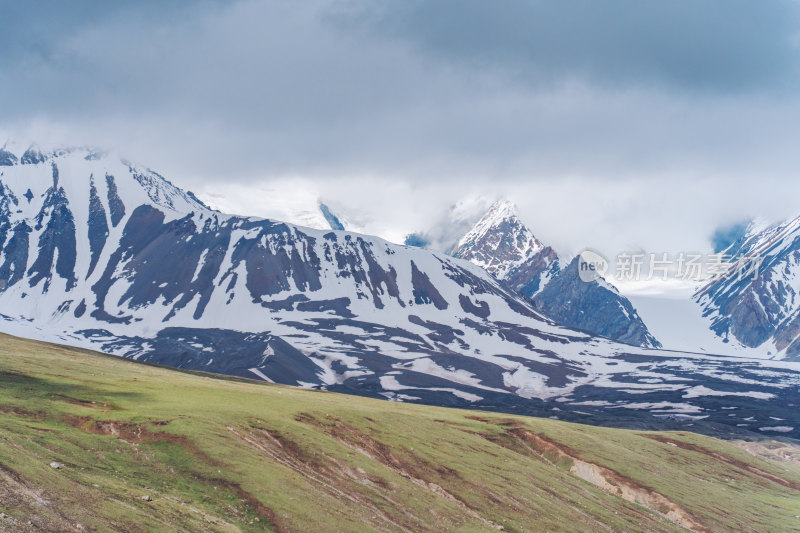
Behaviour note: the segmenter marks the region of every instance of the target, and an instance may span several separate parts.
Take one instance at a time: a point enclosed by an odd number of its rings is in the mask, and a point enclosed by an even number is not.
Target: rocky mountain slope
[[[4,155],[0,173],[0,329],[20,335],[97,348],[122,356],[183,368],[225,373],[290,384],[400,400],[531,413],[596,423],[704,427],[710,431],[800,432],[797,410],[800,369],[795,365],[647,350],[619,344],[545,319],[531,302],[470,262],[353,233],[314,230],[274,221],[226,215],[210,209],[156,173],[113,156],[79,149]]]
[[[721,250],[722,258],[730,267],[708,280],[689,284],[678,284],[650,294],[629,292],[628,296],[654,332],[667,348],[685,349],[765,359],[800,360],[800,284],[798,277],[800,258],[800,218],[771,225],[752,221],[741,236]],[[739,227],[734,226],[736,233],[742,233]]]
[[[531,299],[541,313],[559,323],[628,344],[646,347],[659,347],[660,343],[649,331],[631,303],[611,285],[601,278],[586,282],[578,276],[578,257],[564,266],[552,248],[541,243],[518,217],[513,204],[508,201],[501,201],[492,205],[490,209],[458,243],[451,252],[454,257],[465,259],[483,268],[511,289]]]
[[[758,349],[773,355],[800,360],[800,217],[789,221],[765,227],[752,225],[748,232],[723,252],[735,262],[728,272],[714,279],[695,294],[694,299],[701,307],[704,315],[710,322],[711,328],[723,341]],[[750,271],[755,268],[755,275]]]

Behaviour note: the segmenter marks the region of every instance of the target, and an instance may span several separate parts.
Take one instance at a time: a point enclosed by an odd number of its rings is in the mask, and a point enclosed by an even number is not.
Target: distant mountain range
[[[346,231],[316,230],[270,220],[227,215],[214,210],[149,169],[92,149],[63,149],[44,152],[31,147],[22,153],[0,150],[0,329],[8,333],[95,348],[127,357],[174,366],[398,400],[522,412],[585,421],[683,427],[690,423],[741,431],[778,427],[786,435],[800,432],[797,410],[800,367],[785,363],[661,351],[617,343],[606,337],[638,335],[643,344],[656,344],[623,299],[607,284],[575,282],[573,262],[564,267],[513,215],[507,205],[496,205],[450,256]],[[612,327],[601,336],[588,331],[598,323]],[[552,317],[560,304],[564,308],[561,325]],[[492,258],[491,242],[503,256]],[[470,261],[482,262],[494,275]],[[787,420],[776,425],[769,417]]]
[[[579,278],[577,257],[564,264],[552,248],[541,243],[519,219],[511,202],[503,201],[496,203],[458,243],[450,253],[455,257],[465,259],[483,268],[511,289],[532,300],[537,310],[558,323],[633,345],[647,347],[659,347],[660,343],[652,336],[630,302],[602,277],[588,282]]]
[[[498,201],[447,251],[453,256],[465,259],[483,268],[508,287],[529,299],[540,313],[558,323],[632,345],[747,356],[768,359],[800,360],[800,217],[772,225],[754,222],[747,225],[739,224],[713,237],[715,250],[732,263],[730,271],[704,282],[698,281],[679,296],[671,294],[661,298],[635,295],[627,296],[602,277],[588,283],[578,278],[578,257],[565,261],[550,247],[542,243],[520,219],[511,201]]]

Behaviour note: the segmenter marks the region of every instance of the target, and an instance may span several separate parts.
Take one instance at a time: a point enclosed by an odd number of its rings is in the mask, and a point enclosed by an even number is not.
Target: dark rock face
[[[585,282],[580,279],[578,271],[578,258],[576,257],[564,270],[546,285],[544,289],[533,297],[536,307],[545,315],[562,324],[613,339],[627,344],[639,346],[661,346],[649,332],[631,303],[606,284],[597,281]]]
[[[418,269],[416,264],[412,261],[411,263],[412,271],[412,281],[414,301],[418,304],[434,304],[437,309],[445,309],[449,306],[447,302],[435,288],[426,274],[422,272]]]
[[[111,221],[113,226],[116,227],[124,217],[126,212],[124,203],[122,201],[119,197],[115,181],[113,176],[107,174],[106,176],[108,203],[111,216]]]
[[[346,297],[334,298],[336,299],[299,302],[295,307],[296,311],[307,312],[330,312],[335,315],[341,316],[347,318],[353,318],[356,316],[350,311],[349,307],[351,303],[350,299]]]
[[[247,288],[254,301],[260,301],[265,297],[271,296],[292,289],[292,282],[302,291],[321,289],[319,274],[319,258],[310,246],[307,257],[303,257],[295,246],[287,226],[270,222],[250,222],[240,221],[235,224],[246,230],[256,230],[251,238],[244,238],[235,243],[232,258],[233,264],[245,263],[247,272]],[[261,244],[264,237],[275,243],[275,247],[266,247]],[[232,228],[229,224],[221,228],[223,233],[229,233]],[[225,276],[234,275],[233,266]]]
[[[359,267],[351,261],[351,268],[359,269],[363,269],[363,263],[366,263],[368,278],[365,285],[371,292],[375,307],[382,310],[384,306],[381,296],[383,295],[389,298],[396,300],[401,307],[405,306],[400,296],[399,288],[397,284],[397,274],[393,266],[389,265],[386,269],[376,260],[373,249],[373,245],[359,236],[356,240],[358,244],[358,251],[359,255],[362,259],[362,266]],[[346,237],[345,242],[349,242]],[[354,258],[359,256],[350,256]]]
[[[725,306],[730,313],[729,321],[731,334],[747,346],[754,347],[758,346],[765,342],[775,331],[775,325],[770,323],[769,313],[764,311],[775,304],[770,300],[762,302],[763,298],[757,293],[748,291],[739,298],[734,305]]]
[[[91,257],[89,270],[87,278],[91,275],[96,266],[109,234],[109,229],[105,209],[98,195],[93,178],[90,187],[90,195],[88,225],[88,235]]]
[[[44,231],[40,233],[38,244],[38,253],[28,272],[30,286],[34,287],[44,279],[43,291],[47,292],[54,273],[67,281],[67,291],[76,285],[75,268],[77,252],[76,247],[76,229],[73,215],[69,207],[69,202],[63,188],[59,187],[59,177],[57,165],[52,163],[53,185],[46,193],[46,199],[40,212],[36,218],[37,224],[35,229],[40,230],[45,219]]]
[[[340,219],[334,214],[326,204],[320,202],[319,208],[324,217],[332,229],[342,231],[346,229]]]
[[[130,282],[129,287],[113,305],[125,304],[134,307],[150,305],[163,298],[166,303],[172,304],[171,310],[162,320],[167,319],[183,308],[197,296],[198,298],[195,316],[201,316],[214,288],[212,280],[219,272],[223,255],[229,244],[230,233],[211,226],[213,222],[209,220],[208,233],[196,233],[197,228],[191,215],[165,224],[164,214],[151,206],[139,206],[131,215],[117,249],[111,256],[102,275],[92,288],[97,298],[92,316],[101,319],[111,319],[105,309],[108,290],[116,280],[116,272],[121,271]],[[113,317],[114,322],[130,320],[130,317]],[[205,251],[205,260],[198,272],[198,264]]]
[[[4,282],[5,286],[9,287],[21,281],[24,277],[28,260],[29,248],[29,235],[32,230],[25,222],[20,222],[15,225],[12,233],[3,250],[3,261],[0,265],[0,281]]]
[[[13,192],[9,190],[0,182],[0,249],[1,251],[5,242],[8,237],[8,233],[11,227],[11,221],[10,216],[12,207],[16,207],[19,203]]]
[[[18,160],[17,156],[12,153],[7,151],[3,149],[0,149],[0,166],[12,166],[17,164]]]
[[[488,318],[491,313],[491,310],[487,302],[481,301],[477,301],[475,304],[467,295],[459,294],[459,302],[463,310],[468,313],[472,314],[482,319]]]
[[[29,147],[26,151],[22,156],[20,160],[20,164],[37,164],[45,162],[46,160],[45,156],[35,147]]]
[[[0,264],[0,283],[4,289],[23,279],[27,265],[28,255],[28,235],[32,230],[23,222],[11,223],[11,212],[20,203],[13,192],[0,182],[0,248],[2,260]]]
[[[280,338],[267,334],[247,334],[228,330],[210,329],[165,328],[153,339],[134,338],[118,338],[105,344],[105,349],[109,351],[129,351],[137,356],[138,360],[157,363],[183,369],[200,370],[250,378],[260,377],[253,370],[269,376],[270,381],[291,385],[319,382],[323,369],[308,357]],[[84,334],[89,338],[96,336],[104,337],[110,334],[105,330],[85,330]],[[152,344],[154,349],[141,354],[141,345]],[[208,350],[198,350],[198,346],[214,347]]]
[[[557,276],[560,270],[560,264],[559,259],[555,251],[551,247],[546,246],[538,253],[532,256],[529,260],[518,266],[510,270],[502,282],[514,290],[524,295],[529,297],[538,293],[545,287],[549,280]]]

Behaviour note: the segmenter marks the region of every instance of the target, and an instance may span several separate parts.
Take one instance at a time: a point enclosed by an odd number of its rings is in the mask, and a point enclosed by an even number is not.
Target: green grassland
[[[684,432],[648,432],[602,428],[550,420],[389,402],[172,370],[85,351],[0,335],[0,531],[615,531],[799,531],[800,527],[800,468],[791,443],[735,443]]]

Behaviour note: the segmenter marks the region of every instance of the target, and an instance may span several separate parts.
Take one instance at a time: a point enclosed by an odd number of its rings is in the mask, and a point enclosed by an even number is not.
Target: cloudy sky
[[[42,144],[90,144],[116,149],[230,211],[264,216],[276,204],[320,196],[366,229],[392,239],[437,224],[449,207],[464,199],[510,197],[535,233],[567,255],[589,244],[609,253],[634,248],[656,251],[703,250],[716,227],[754,216],[776,219],[800,212],[800,8],[798,0],[507,0],[501,3],[475,0],[376,0],[107,2],[99,0],[17,2],[0,0],[3,15],[0,19],[0,139],[36,139]]]

